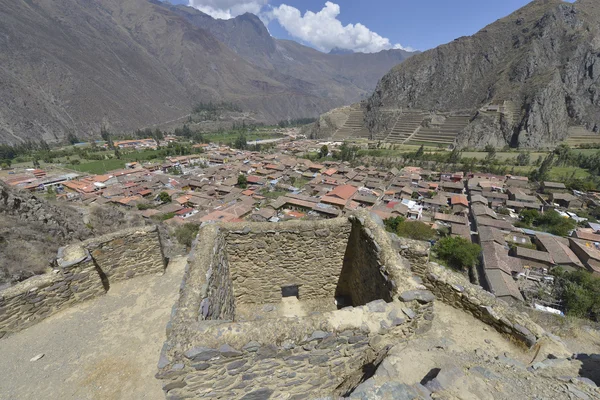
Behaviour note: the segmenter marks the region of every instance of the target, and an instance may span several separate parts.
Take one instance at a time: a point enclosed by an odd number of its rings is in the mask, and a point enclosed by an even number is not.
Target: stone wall
[[[352,305],[362,305],[378,299],[383,299],[388,302],[392,301],[393,288],[384,266],[379,259],[380,247],[369,228],[363,226],[358,219],[353,219],[353,228],[347,245],[343,267],[336,292],[336,297],[350,297]]]
[[[165,261],[160,240],[160,235],[157,226],[149,226],[129,229],[87,240],[82,243],[83,247],[88,250],[96,263],[111,282],[115,282],[136,277],[134,276],[163,272],[165,267]]]
[[[206,279],[207,283],[200,307],[201,319],[220,320],[233,320],[235,315],[235,299],[229,264],[225,247],[225,236],[223,232],[219,230],[213,231],[203,237],[209,243],[213,242],[212,253],[209,258],[210,262],[206,275]]]
[[[0,337],[22,330],[73,304],[104,294],[108,290],[110,283],[144,274],[150,274],[164,271],[165,263],[156,226],[126,230],[62,248],[58,252],[53,271],[44,275],[36,276],[0,292]],[[99,257],[95,258],[94,251]]]
[[[282,301],[282,287],[294,285],[299,286],[299,299],[306,300],[334,297],[338,280],[342,269],[351,226],[348,220],[333,220],[334,224],[321,221],[305,223],[294,222],[286,224],[284,229],[275,229],[271,223],[253,224],[250,232],[228,224],[224,226],[227,244],[226,249],[231,271],[231,276],[234,282],[234,291],[237,304],[254,303],[272,303]]]
[[[406,263],[395,252],[386,233],[366,216],[361,214],[347,218],[315,222],[298,222],[274,224],[252,224],[248,223],[208,225],[202,228],[190,254],[178,301],[174,307],[171,320],[167,327],[167,337],[159,361],[157,378],[161,380],[168,399],[207,398],[248,399],[279,398],[300,399],[347,394],[369,375],[385,356],[391,345],[428,329],[432,317],[434,296],[414,281]],[[304,317],[288,317],[240,322],[231,320],[235,310],[228,283],[222,289],[209,287],[208,282],[226,282],[228,264],[236,297],[234,303],[239,300],[237,268],[241,265],[253,268],[244,252],[255,252],[250,240],[267,244],[259,252],[267,261],[254,255],[251,259],[268,266],[264,276],[257,277],[255,283],[262,287],[261,279],[276,286],[276,291],[267,288],[268,296],[259,297],[260,301],[281,301],[281,285],[298,283],[296,276],[287,275],[287,281],[271,274],[286,274],[285,269],[268,263],[275,259],[265,249],[275,252],[279,247],[284,261],[289,253],[298,259],[291,251],[295,244],[318,257],[334,262],[339,275],[346,255],[346,265],[365,268],[369,274],[353,273],[356,286],[361,276],[367,279],[367,289],[355,288],[360,293],[356,301],[365,301],[379,293],[379,299],[365,305],[320,313],[313,313]],[[300,300],[308,293],[312,296],[334,296],[338,278],[329,271],[314,271],[312,266],[303,269],[293,264],[288,265],[301,275],[307,270],[316,275],[305,285],[310,291],[300,289]],[[348,244],[362,247],[367,255],[352,265],[352,251],[345,251]],[[251,292],[243,292],[252,302]],[[262,274],[261,269],[253,269],[255,274]],[[352,229],[355,239],[349,241]],[[334,251],[338,259],[330,258]],[[236,247],[227,249],[231,242]],[[308,250],[307,242],[313,243]]]

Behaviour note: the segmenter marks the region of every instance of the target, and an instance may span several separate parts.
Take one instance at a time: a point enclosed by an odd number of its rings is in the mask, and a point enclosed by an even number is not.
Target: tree
[[[158,196],[158,200],[162,203],[169,203],[172,201],[171,197],[168,193],[163,191],[164,192],[160,192]]]
[[[174,235],[180,244],[184,245],[188,248],[190,248],[198,233],[199,229],[199,225],[192,223],[187,223],[183,225],[176,228]]]
[[[480,246],[472,243],[464,238],[460,237],[445,237],[437,242],[434,248],[437,257],[448,263],[448,266],[462,271],[475,265],[481,252]]]
[[[526,224],[528,226],[532,226],[533,222],[538,218],[539,218],[539,213],[537,210],[531,209],[533,210],[522,210],[519,215],[522,222]]]
[[[517,157],[517,165],[522,166],[527,166],[530,164],[531,156],[530,152],[520,152],[518,156]]]
[[[402,217],[397,217],[395,218],[389,218],[384,221],[387,230],[397,234],[398,236],[405,237],[416,240],[430,240],[436,238],[436,232],[427,224],[417,221],[406,220]]]
[[[448,158],[448,163],[455,164],[459,163],[461,159],[461,152],[458,148],[454,148],[450,154]]]
[[[562,144],[559,145],[555,148],[554,153],[556,156],[556,165],[561,166],[569,165],[573,157],[573,154],[568,144]]]
[[[329,152],[328,146],[327,145],[323,145],[320,150],[319,152],[320,158],[324,158],[328,156]]]
[[[538,170],[533,170],[530,175],[531,180],[539,182],[547,181],[550,170],[554,164],[554,157],[555,157],[554,153],[550,153],[542,162]]]
[[[72,145],[80,142],[80,141],[74,133],[70,132],[67,136],[67,141]]]
[[[420,158],[424,155],[424,145],[421,145],[415,154],[415,158],[419,159]]]
[[[493,146],[489,144],[485,146],[485,152],[489,153],[486,156],[486,161],[490,161],[496,158],[496,148]]]
[[[101,126],[101,135],[102,139],[106,142],[108,149],[113,150],[114,150],[114,144],[112,139],[112,135],[105,126]]]
[[[233,144],[233,147],[237,149],[244,150],[246,150],[248,147],[247,139],[245,134],[244,133],[240,133]]]
[[[114,152],[115,158],[120,159],[121,159],[121,153],[119,148],[117,147],[115,147]]]
[[[242,174],[239,174],[238,177],[237,181],[237,185],[241,188],[245,189],[247,186],[247,179],[246,175]]]

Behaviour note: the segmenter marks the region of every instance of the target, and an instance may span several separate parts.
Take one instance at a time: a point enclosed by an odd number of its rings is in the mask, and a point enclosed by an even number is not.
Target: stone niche
[[[201,229],[189,257],[178,301],[174,306],[159,364],[157,378],[163,380],[163,388],[168,399],[197,398],[259,399],[280,398],[304,399],[326,395],[345,396],[370,375],[385,356],[390,346],[428,328],[432,310],[432,296],[417,296],[412,300],[399,301],[400,293],[423,290],[412,277],[409,265],[395,252],[385,231],[365,214],[360,213],[349,217],[323,221],[299,221],[275,224],[267,223],[209,224]]]

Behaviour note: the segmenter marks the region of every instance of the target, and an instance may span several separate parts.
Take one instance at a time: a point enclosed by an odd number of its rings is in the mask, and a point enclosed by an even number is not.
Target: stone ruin
[[[158,366],[157,378],[161,380],[167,399],[208,398],[241,399],[298,399],[347,397],[373,375],[392,347],[428,331],[432,325],[434,300],[442,301],[471,314],[513,340],[532,346],[553,338],[524,314],[518,312],[503,301],[435,263],[430,263],[428,244],[399,238],[386,233],[380,220],[376,222],[368,213],[358,213],[348,217],[322,221],[298,221],[275,224],[267,223],[232,223],[209,225],[202,227],[190,254],[178,301],[173,308]]]
[[[366,215],[359,214],[346,218],[310,222],[217,224],[203,227],[190,254],[178,302],[174,308],[159,363],[159,378],[168,399],[201,398],[256,399],[285,397],[292,399],[348,395],[358,385],[373,374],[377,365],[384,359],[390,346],[428,329],[432,315],[433,295],[413,279],[408,265],[393,248],[386,232]]]

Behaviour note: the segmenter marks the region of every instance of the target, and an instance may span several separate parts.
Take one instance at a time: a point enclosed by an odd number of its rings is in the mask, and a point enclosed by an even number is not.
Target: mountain
[[[487,145],[539,148],[552,146],[565,139],[570,129],[598,132],[600,119],[600,4],[595,0],[580,0],[574,3],[568,3],[557,0],[536,0],[512,14],[489,25],[471,37],[462,37],[452,42],[414,56],[385,75],[368,101],[365,123],[373,134],[390,128],[390,110],[411,108],[433,113],[471,115],[470,123],[457,136],[458,145],[481,147]]]
[[[128,131],[187,117],[196,102],[234,102],[243,109],[257,114],[262,121],[271,123],[286,119],[315,116],[331,108],[355,101],[368,95],[385,72],[411,54],[383,52],[373,55],[327,55],[294,42],[273,40],[258,18],[249,14],[227,21],[216,20],[189,7],[175,7],[152,0],[0,0],[0,143],[18,143],[29,139],[59,142],[70,132],[80,137],[96,135],[104,124],[116,132]]]

